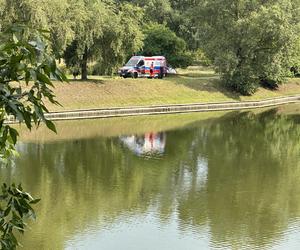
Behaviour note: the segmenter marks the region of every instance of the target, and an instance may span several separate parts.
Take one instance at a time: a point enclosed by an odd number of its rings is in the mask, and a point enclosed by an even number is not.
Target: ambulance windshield
[[[132,66],[130,67],[135,66],[136,66],[139,61],[139,59],[137,58],[131,58],[126,64],[125,66]]]

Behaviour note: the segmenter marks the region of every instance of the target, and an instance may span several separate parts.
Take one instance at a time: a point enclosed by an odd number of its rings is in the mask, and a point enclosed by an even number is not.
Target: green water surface
[[[300,117],[299,106],[284,106],[275,109],[224,113],[189,114],[62,122],[57,123],[58,135],[53,135],[43,128],[30,134],[21,128],[21,141],[18,145],[20,156],[11,167],[0,169],[1,181],[22,183],[29,192],[43,199],[36,207],[38,216],[37,221],[29,223],[30,229],[20,240],[26,249],[86,249],[121,250],[158,250],[231,249],[300,249]]]

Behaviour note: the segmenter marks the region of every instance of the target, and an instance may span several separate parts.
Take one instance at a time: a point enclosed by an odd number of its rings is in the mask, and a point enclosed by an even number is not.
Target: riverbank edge
[[[285,104],[300,102],[300,95],[294,95],[292,96],[288,96],[272,98],[263,100],[253,101],[220,102],[210,103],[202,103],[180,104],[145,106],[119,107],[92,109],[85,109],[71,110],[56,112],[45,113],[45,118],[53,121],[66,120],[91,119],[99,118],[103,118],[124,117],[129,116],[152,115],[170,114],[183,113],[200,112],[223,111],[263,108],[282,105]],[[10,119],[6,121],[9,123],[14,123],[17,121]]]

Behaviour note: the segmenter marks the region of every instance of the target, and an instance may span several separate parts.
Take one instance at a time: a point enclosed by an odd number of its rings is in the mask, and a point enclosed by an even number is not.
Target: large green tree
[[[172,14],[173,10],[171,6],[171,4],[169,0],[135,0],[131,1],[125,1],[127,2],[131,2],[138,6],[142,7],[144,9],[145,13],[145,22],[156,22],[162,24],[169,22],[170,17]]]
[[[99,62],[102,73],[111,73],[118,66],[123,63],[128,56],[141,49],[143,36],[141,32],[142,18],[142,10],[130,4],[117,4],[113,2],[95,0],[81,1],[73,0],[73,10],[79,12],[74,17],[76,18],[74,29],[75,34],[72,42],[65,52],[64,57],[68,66],[76,66],[81,68],[81,77],[83,80],[87,79],[87,67],[89,61]],[[106,69],[103,68],[105,64]]]
[[[0,26],[2,30],[8,27],[15,23],[25,23],[29,26],[35,29],[46,30],[50,33],[49,40],[45,42],[48,46],[47,50],[56,56],[56,58],[60,58],[67,44],[73,39],[74,33],[73,29],[75,20],[74,16],[77,14],[72,10],[74,9],[69,0],[42,0],[38,1],[26,0],[0,0]]]
[[[146,26],[144,30],[145,36],[143,51],[142,53],[147,56],[156,56],[160,55],[165,56],[170,64],[174,67],[187,67],[191,62],[191,56],[186,53],[186,42],[167,27],[165,25],[152,23]]]
[[[255,1],[245,0],[231,0],[227,1],[213,0],[203,0],[199,6],[198,12],[194,14],[198,17],[202,40],[206,53],[210,56],[221,75],[223,80],[227,86],[245,95],[254,93],[260,83],[266,83],[270,85],[275,86],[283,81],[285,77],[289,75],[289,70],[293,59],[294,49],[294,43],[299,35],[298,31],[299,17],[299,1],[285,0],[259,0]]]
[[[111,74],[117,71],[118,67],[123,64],[127,59],[141,49],[143,45],[143,41],[144,35],[143,35],[141,27],[143,23],[143,12],[141,8],[125,3],[116,6],[114,15],[111,15],[109,22],[106,23],[103,28],[103,34],[96,41],[96,45],[99,51],[99,55],[100,56],[96,57],[97,66],[94,73],[99,74]]]
[[[87,80],[87,66],[88,60],[91,60],[94,56],[94,59],[99,51],[96,41],[103,33],[103,28],[105,24],[109,19],[110,16],[113,15],[112,8],[107,4],[101,1],[93,0],[83,1],[85,0],[70,0],[72,7],[75,21],[73,29],[75,34],[74,39],[70,47],[68,47],[66,52],[64,56],[68,66],[72,66],[73,62],[78,62],[81,69],[81,75],[83,80]]]
[[[165,25],[173,31],[178,36],[184,39],[187,44],[187,48],[192,50],[196,49],[199,44],[198,34],[195,23],[193,17],[190,13],[198,5],[198,1],[192,0],[135,0],[131,1],[127,1],[135,4],[141,7],[145,10],[145,18],[144,16],[145,23],[149,23],[153,22]]]
[[[180,37],[184,39],[187,44],[187,48],[192,51],[194,51],[198,49],[200,45],[199,33],[197,27],[196,23],[197,18],[192,14],[195,9],[199,6],[199,0],[169,0],[172,8],[172,13],[168,21],[168,27],[173,31]]]

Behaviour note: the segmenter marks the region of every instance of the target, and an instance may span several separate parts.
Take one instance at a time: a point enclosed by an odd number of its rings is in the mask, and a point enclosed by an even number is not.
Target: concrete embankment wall
[[[300,101],[300,95],[295,96],[289,96],[263,100],[259,101],[232,102],[210,103],[177,104],[169,105],[146,106],[128,107],[121,107],[98,109],[75,110],[58,112],[52,112],[45,114],[45,117],[50,120],[71,120],[82,119],[103,118],[144,115],[167,114],[196,112],[220,111],[249,109],[269,107],[276,106],[284,104],[295,103]],[[16,122],[13,118],[6,121],[12,123]]]
[[[295,103],[300,101],[300,95],[293,96],[281,97],[272,99],[268,99],[259,101],[235,102],[209,103],[202,103],[170,105],[146,106],[119,108],[96,109],[78,110],[67,111],[59,112],[52,112],[46,114],[46,118],[52,120],[63,120],[97,118],[104,118],[126,116],[148,115],[180,113],[197,112],[219,111],[230,110],[250,109],[268,107],[291,103]]]

